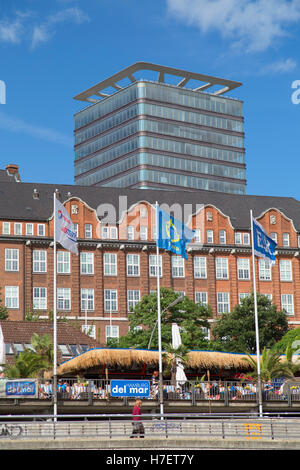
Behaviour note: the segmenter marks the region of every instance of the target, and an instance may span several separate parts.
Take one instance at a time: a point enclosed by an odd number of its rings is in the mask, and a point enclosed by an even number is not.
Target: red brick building
[[[230,310],[252,289],[252,271],[250,225],[250,208],[254,216],[277,241],[276,265],[271,268],[256,258],[256,271],[257,291],[270,296],[277,307],[285,309],[291,326],[300,324],[300,202],[292,198],[236,195],[206,191],[184,192],[62,185],[23,183],[16,179],[7,179],[0,176],[0,282],[2,301],[7,306],[10,320],[24,320],[26,311],[34,310],[43,318],[47,318],[47,312],[53,308],[53,193],[57,191],[57,196],[67,209],[78,233],[79,257],[57,246],[57,302],[58,314],[91,326],[95,336],[104,346],[107,336],[120,336],[126,334],[129,326],[128,317],[129,309],[146,294],[156,290],[155,201],[167,208],[197,232],[195,242],[189,245],[187,261],[168,252],[160,251],[161,285],[184,293],[193,300],[210,304],[215,317]]]

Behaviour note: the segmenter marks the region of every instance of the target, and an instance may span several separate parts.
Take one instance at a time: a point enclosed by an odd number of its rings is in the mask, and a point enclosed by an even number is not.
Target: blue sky
[[[122,69],[138,61],[145,61],[241,81],[244,85],[230,94],[244,101],[246,161],[247,165],[247,194],[300,197],[299,173],[300,113],[300,92],[292,88],[293,82],[300,90],[300,0],[73,0],[1,0],[0,7],[0,78],[6,84],[6,104],[0,104],[0,167],[4,168],[9,163],[19,163],[22,181],[74,184],[73,159],[73,116],[84,104],[72,99],[75,95]]]

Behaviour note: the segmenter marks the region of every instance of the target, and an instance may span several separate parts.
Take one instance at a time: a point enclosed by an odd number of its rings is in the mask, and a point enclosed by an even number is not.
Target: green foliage
[[[1,291],[2,293],[2,289],[0,287],[0,320],[4,320],[8,318],[9,316],[9,315],[8,311],[6,307],[3,303],[2,300],[2,296]]]
[[[208,348],[208,342],[202,329],[210,327],[207,319],[211,317],[211,310],[209,307],[196,304],[186,296],[175,305],[169,307],[172,303],[176,301],[180,295],[171,289],[161,288],[161,336],[163,349],[172,342],[172,323],[176,323],[180,326],[182,344],[190,350]],[[149,349],[158,349],[157,307],[157,296],[155,292],[144,297],[135,307],[133,311],[129,314],[130,330],[128,334],[120,338],[117,346],[126,348],[130,347],[147,349],[150,341]]]
[[[290,362],[282,360],[280,353],[264,348],[261,355],[260,366],[260,374],[262,381],[266,382],[274,378],[281,377],[294,377],[294,369]],[[247,372],[247,376],[257,379],[258,375],[257,366],[257,361],[255,357],[249,355],[244,360],[250,364],[253,370],[252,374]]]
[[[246,352],[251,354],[256,352],[255,318],[254,307],[254,293],[243,299],[241,305],[236,305],[230,313],[223,314],[221,318],[215,322],[212,332],[214,338],[213,343],[213,349],[231,352],[244,353]],[[286,314],[282,311],[278,311],[277,309],[266,296],[257,294],[258,317],[260,348],[271,348],[288,332],[288,324]]]
[[[298,348],[300,348],[300,327],[298,328],[292,329],[287,332],[278,343],[275,344],[273,349],[280,353],[284,354],[287,348],[292,346],[293,342],[299,341]],[[296,348],[296,343],[295,346]]]

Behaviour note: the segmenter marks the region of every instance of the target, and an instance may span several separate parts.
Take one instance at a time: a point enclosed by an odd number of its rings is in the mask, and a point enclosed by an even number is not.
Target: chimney
[[[16,181],[20,181],[19,168],[19,166],[15,164],[9,164],[6,166],[6,170],[9,176],[14,176],[14,177]]]

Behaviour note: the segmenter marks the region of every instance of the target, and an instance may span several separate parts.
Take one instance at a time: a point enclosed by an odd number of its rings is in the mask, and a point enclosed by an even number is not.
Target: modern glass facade
[[[176,189],[202,189],[239,194],[245,194],[246,186],[244,151],[244,130],[241,101],[230,98],[177,87],[163,83],[140,80],[75,114],[75,183],[81,185],[98,185],[116,187],[124,187]]]

